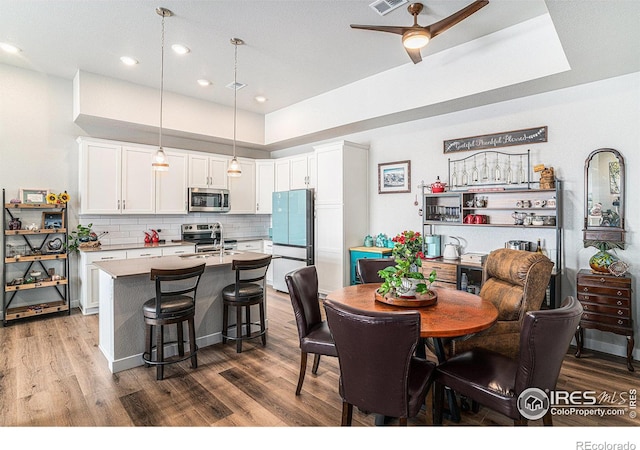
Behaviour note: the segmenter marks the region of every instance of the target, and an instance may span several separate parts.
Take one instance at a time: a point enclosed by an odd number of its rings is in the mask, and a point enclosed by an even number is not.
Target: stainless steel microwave
[[[199,188],[192,187],[188,190],[189,212],[228,212],[230,209],[230,199],[229,190],[225,189]]]

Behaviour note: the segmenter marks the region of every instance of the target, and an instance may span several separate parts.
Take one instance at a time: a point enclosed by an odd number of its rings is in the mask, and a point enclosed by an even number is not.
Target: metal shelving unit
[[[3,188],[3,246],[4,250],[3,273],[3,296],[2,317],[4,326],[14,320],[60,312],[70,313],[69,291],[68,284],[69,265],[67,251],[67,232],[66,225],[68,221],[66,204],[28,203],[7,203],[5,190]],[[62,216],[61,227],[45,229],[43,217],[47,213],[56,213]],[[9,223],[17,218],[24,219],[36,224],[35,229],[9,229]]]

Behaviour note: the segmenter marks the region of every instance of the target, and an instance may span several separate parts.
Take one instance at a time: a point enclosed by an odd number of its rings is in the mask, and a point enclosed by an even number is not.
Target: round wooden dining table
[[[435,305],[419,307],[391,305],[376,300],[376,291],[380,283],[371,283],[347,286],[328,293],[325,298],[365,311],[404,311],[415,310],[419,312],[421,317],[421,337],[432,339],[436,356],[439,362],[443,362],[446,358],[442,338],[453,338],[467,336],[489,328],[497,321],[498,311],[493,304],[477,295],[453,289],[432,288],[437,294],[437,301]],[[453,391],[447,389],[449,409],[445,414],[451,421],[460,422],[459,408]],[[425,357],[424,346],[418,346],[416,356]],[[376,416],[376,425],[386,424],[386,419],[382,416]]]
[[[437,294],[437,303],[431,306],[418,307],[390,305],[376,300],[375,291],[381,285],[376,283],[354,285],[341,288],[327,294],[325,298],[359,309],[367,311],[401,311],[414,310],[419,311],[421,318],[421,338],[452,338],[470,335],[489,328],[497,321],[498,313],[496,308],[491,302],[471,293],[452,289],[432,288]]]

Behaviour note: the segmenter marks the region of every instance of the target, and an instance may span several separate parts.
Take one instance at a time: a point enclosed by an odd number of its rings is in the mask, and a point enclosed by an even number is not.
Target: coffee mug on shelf
[[[479,215],[475,215],[474,222],[476,224],[486,224],[487,222],[487,216],[478,214]]]
[[[545,201],[547,200],[537,199],[533,201],[533,206],[536,208],[541,208],[545,206],[547,202]]]
[[[555,197],[548,200],[547,201],[546,206],[550,208],[555,208],[556,206],[556,199]]]
[[[466,224],[471,224],[475,223],[475,215],[471,214],[469,214],[465,216],[463,222]]]

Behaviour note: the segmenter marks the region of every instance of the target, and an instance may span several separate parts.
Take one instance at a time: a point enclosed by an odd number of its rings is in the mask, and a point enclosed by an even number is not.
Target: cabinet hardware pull
[[[618,302],[617,300],[617,305],[621,306],[622,304],[623,303],[619,300]]]
[[[617,295],[620,296],[622,296],[622,292],[621,291],[617,291]]]
[[[617,314],[618,312],[618,316],[619,314],[620,316],[624,315],[624,312],[622,310],[618,310]]]
[[[101,257],[101,260],[105,260],[112,259],[115,257]]]
[[[583,290],[584,292],[588,292],[589,291],[588,287],[584,287]]]
[[[584,310],[588,310],[588,308],[589,310],[588,305],[583,305],[584,309]]]
[[[618,324],[622,325],[623,323],[623,321],[621,320],[616,321],[618,322]]]
[[[605,281],[605,279],[604,278],[600,278],[600,282],[604,283]]]
[[[117,203],[117,209],[120,209],[120,200],[118,200]]]

